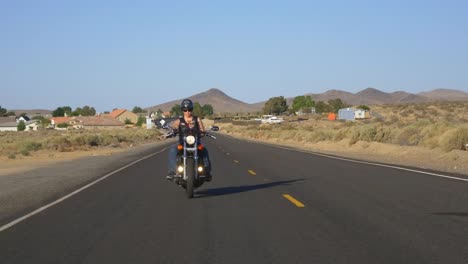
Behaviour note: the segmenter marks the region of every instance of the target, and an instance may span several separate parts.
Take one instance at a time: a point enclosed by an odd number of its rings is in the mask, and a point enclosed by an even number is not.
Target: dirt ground
[[[40,167],[44,167],[61,162],[66,161],[73,160],[81,157],[90,156],[108,156],[128,150],[131,147],[121,148],[116,148],[106,147],[104,148],[97,148],[92,150],[86,151],[60,152],[52,152],[43,150],[32,153],[31,156],[23,156],[19,155],[14,159],[10,159],[1,155],[0,159],[0,176],[15,173],[29,171]]]

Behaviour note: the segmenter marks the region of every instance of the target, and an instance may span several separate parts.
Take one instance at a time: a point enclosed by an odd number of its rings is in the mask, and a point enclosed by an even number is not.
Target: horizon
[[[301,1],[285,3],[266,1],[239,1],[228,3],[209,1],[148,2],[126,3],[81,1],[77,3],[50,0],[44,2],[28,1],[0,2],[0,31],[3,40],[0,44],[0,72],[1,106],[8,109],[55,109],[66,104],[74,108],[89,105],[102,112],[118,108],[149,107],[207,91],[212,87],[216,87],[231,97],[249,104],[265,101],[274,96],[292,97],[312,93],[322,93],[332,89],[355,93],[370,87],[389,93],[400,91],[416,94],[442,88],[468,92],[468,80],[465,76],[468,71],[468,37],[464,31],[468,21],[468,3],[457,1],[394,1],[387,3],[359,0],[351,3],[337,0],[324,3]]]
[[[94,107],[96,111],[98,113],[111,112],[116,109],[125,109],[132,112],[133,107],[140,107],[144,109],[155,107],[155,106],[172,102],[172,101],[183,100],[182,98],[177,98],[168,101],[149,106],[144,106],[136,105],[128,108],[120,107],[116,107],[112,109],[100,111]],[[70,106],[74,111],[77,107],[81,107],[85,106],[76,106],[76,107],[66,104],[60,105],[52,109],[40,108],[21,108],[11,109],[0,105],[3,108],[7,108],[8,111],[25,110],[29,111],[34,110],[43,110],[54,111],[59,107]],[[184,98],[187,98],[198,95],[202,93],[208,92],[212,90],[217,90],[225,94],[232,99],[238,100],[238,99],[233,97],[226,93],[222,90],[218,88],[210,88],[206,90],[199,93],[188,96]],[[365,90],[371,89],[390,94],[397,92],[407,92],[405,91],[396,91],[388,92],[372,87],[368,87],[358,91],[350,94],[356,94]],[[433,90],[427,91],[423,91],[418,93],[414,93],[416,96],[420,93],[437,91],[438,90],[445,90],[463,92],[468,96],[468,92],[463,91],[454,89],[439,88]],[[247,103],[248,104],[252,105],[265,102],[272,97],[280,96],[282,95],[276,95],[268,97],[264,100],[252,103]],[[346,92],[348,91],[334,89],[330,89],[321,93],[313,93],[319,95],[324,94],[331,91]],[[286,99],[292,99],[297,96],[308,95],[312,93],[304,93],[306,94],[297,95],[289,97],[283,97]],[[239,100],[245,104],[246,102]],[[94,106],[89,105],[88,106],[92,107]]]

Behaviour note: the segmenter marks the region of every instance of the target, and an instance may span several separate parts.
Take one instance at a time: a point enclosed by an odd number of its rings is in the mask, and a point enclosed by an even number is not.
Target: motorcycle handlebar
[[[167,126],[163,126],[163,129],[166,129],[171,130],[164,136],[167,138],[173,137],[177,135],[178,131],[171,128],[172,127]],[[201,133],[201,136],[207,136],[213,139],[215,139],[217,138],[213,135],[207,132],[203,132],[205,133]]]

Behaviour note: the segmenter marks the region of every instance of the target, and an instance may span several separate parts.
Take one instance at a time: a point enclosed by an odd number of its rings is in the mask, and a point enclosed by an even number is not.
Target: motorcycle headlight
[[[187,144],[191,145],[195,143],[195,137],[190,135],[191,136],[187,136],[186,139]]]

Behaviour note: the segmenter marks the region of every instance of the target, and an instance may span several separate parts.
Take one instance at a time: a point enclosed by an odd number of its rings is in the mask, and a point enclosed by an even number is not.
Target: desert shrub
[[[421,139],[418,128],[414,126],[410,126],[403,129],[397,137],[396,139],[396,143],[403,146],[414,146],[418,145]]]
[[[333,137],[333,141],[340,141],[346,138],[347,138],[349,131],[349,129],[343,128],[344,129],[340,129],[335,132],[337,133],[334,133]]]
[[[355,130],[351,133],[351,137],[349,143],[350,146],[356,144],[359,140],[360,136],[360,132],[359,130]]]
[[[72,144],[68,138],[64,136],[59,136],[61,137],[55,137],[50,140],[50,142],[48,142],[48,146],[49,148],[57,150],[61,152],[71,151]]]
[[[30,154],[30,152],[26,149],[21,149],[20,152],[23,156],[29,156]]]
[[[280,130],[296,130],[297,128],[297,126],[290,123],[285,123],[287,124],[281,124],[279,127]]]
[[[397,115],[393,115],[393,114],[387,119],[386,120],[385,124],[391,125],[392,124],[396,124],[399,120],[399,119]]]
[[[445,151],[458,150],[466,150],[466,144],[468,144],[468,128],[466,127],[461,127],[463,128],[459,128],[448,131],[445,136],[442,140],[442,147]]]
[[[314,143],[331,139],[331,136],[326,131],[322,130],[317,130],[313,132],[308,134],[306,137],[306,139],[308,142],[312,142]]]
[[[9,154],[8,157],[10,159],[16,159],[16,155],[14,154]]]
[[[365,126],[361,128],[359,134],[359,140],[370,142],[374,141],[374,139],[377,133],[377,129],[373,126]]]
[[[376,132],[374,136],[374,141],[377,142],[385,143],[393,141],[392,140],[392,129],[389,127],[380,126],[376,128]]]
[[[91,135],[87,135],[86,140],[86,144],[90,146],[99,146],[101,143],[101,139],[99,135],[97,134],[93,134]]]
[[[101,136],[101,144],[104,146],[115,145],[119,143],[119,142],[115,136],[109,134],[105,134]]]
[[[87,144],[87,140],[86,135],[78,135],[71,138],[70,139],[70,144],[73,146],[83,146]]]
[[[128,140],[126,135],[119,134],[115,136],[115,137],[119,143],[123,142],[127,142]]]
[[[264,131],[271,131],[273,128],[273,126],[268,124],[263,124],[259,126],[258,129]]]
[[[22,147],[22,149],[29,151],[37,151],[41,149],[42,147],[42,143],[30,141],[27,142],[26,141]]]

